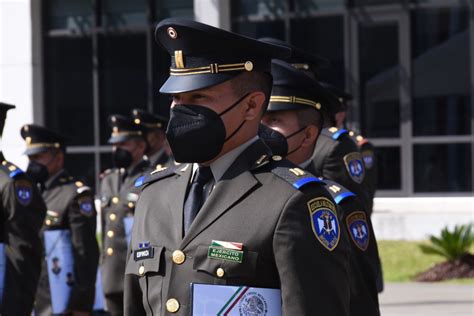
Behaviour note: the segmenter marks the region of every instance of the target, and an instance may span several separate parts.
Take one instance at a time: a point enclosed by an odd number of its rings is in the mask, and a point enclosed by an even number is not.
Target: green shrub
[[[454,261],[469,253],[470,248],[474,241],[474,235],[472,232],[472,224],[465,225],[457,225],[451,232],[446,226],[441,232],[441,237],[430,236],[431,245],[420,245],[422,252],[426,254],[434,254],[439,255],[445,258],[449,261]]]

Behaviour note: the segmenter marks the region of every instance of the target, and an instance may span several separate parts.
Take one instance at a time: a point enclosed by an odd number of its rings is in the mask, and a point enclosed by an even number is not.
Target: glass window
[[[100,73],[100,96],[101,142],[102,144],[106,144],[111,132],[107,122],[108,115],[115,113],[129,116],[132,108],[146,108],[147,101],[146,46],[146,34],[122,34],[119,36],[112,35],[104,37],[100,37],[101,66]]]
[[[383,147],[377,146],[375,152],[378,165],[378,171],[377,190],[401,190],[401,153],[399,147]]]
[[[93,109],[92,86],[92,51],[90,38],[55,37],[44,40],[45,54],[44,64],[45,79],[44,83],[45,89],[45,122],[47,126],[64,134],[69,140],[69,145],[93,145]]]
[[[125,0],[101,0],[103,15],[102,24],[108,28],[133,27],[146,26],[147,24],[146,12],[147,2],[146,0],[135,0],[131,1]]]
[[[322,68],[319,73],[319,78],[324,81],[330,82],[343,90],[345,84],[344,63],[344,21],[342,16],[331,16],[329,17],[322,17],[306,19],[293,19],[291,22],[291,42],[296,46],[316,55],[330,59],[331,67]]]
[[[414,186],[415,192],[467,192],[472,191],[472,183],[471,144],[437,144],[433,145],[414,145]]]
[[[193,0],[176,0],[170,1],[156,0],[155,6],[156,10],[156,16],[158,21],[165,18],[172,17],[177,17],[190,19],[194,19]]]
[[[330,9],[343,8],[345,4],[345,0],[291,0],[294,2],[295,12],[300,13],[307,13],[307,11],[314,11],[319,10]]]
[[[112,155],[111,151],[107,153],[101,153],[100,156],[100,172],[104,172],[105,170],[113,168]]]
[[[266,16],[281,16],[284,12],[284,2],[287,0],[231,0],[231,6],[232,14],[234,17],[241,16],[253,15]]]
[[[413,132],[414,136],[439,135],[453,135],[470,134],[471,130],[470,67],[469,31],[469,9],[461,7],[451,7],[453,8],[419,9],[412,11],[412,45],[413,99]]]
[[[90,30],[92,25],[92,1],[76,0],[70,0],[66,1],[62,0],[50,0],[48,1],[44,1],[45,5],[45,13],[46,17],[44,20],[45,30],[55,30],[62,29],[60,30],[68,29],[70,32],[79,33],[85,32]]]
[[[361,124],[363,133],[369,137],[399,137],[400,133],[399,79],[398,75],[399,69],[399,59],[398,26],[397,22],[388,22],[377,24],[361,24],[359,27],[359,55],[361,110]]]
[[[397,4],[402,4],[406,1],[404,0],[349,0],[349,4],[350,2],[352,6],[363,6],[378,5]]]
[[[67,154],[65,160],[65,168],[70,174],[79,180],[84,182],[92,188],[95,188],[95,176],[96,172],[94,166],[94,154]]]
[[[240,34],[248,36],[253,38],[270,37],[276,38],[281,40],[285,40],[285,26],[283,21],[276,21],[254,22],[250,22],[247,21],[243,22],[234,22],[232,26],[232,31]]]

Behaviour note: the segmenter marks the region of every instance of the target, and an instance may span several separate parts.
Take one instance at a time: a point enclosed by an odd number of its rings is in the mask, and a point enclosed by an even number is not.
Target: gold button
[[[179,265],[183,263],[185,263],[184,262],[186,258],[185,254],[181,251],[179,250],[175,250],[172,255],[172,259],[175,264]]]
[[[253,69],[253,63],[251,61],[247,61],[246,63],[245,61],[244,67],[246,71],[252,71]]]
[[[112,203],[117,204],[119,202],[119,198],[117,197],[113,197],[112,199]]]
[[[220,268],[218,268],[216,272],[216,275],[220,278],[222,278],[223,277],[225,273],[224,269]]]
[[[180,306],[178,300],[177,300],[173,298],[167,300],[166,305],[167,311],[171,313],[176,313],[179,309]]]
[[[273,157],[272,155],[272,159],[275,161],[281,161],[282,159],[282,157],[278,155],[274,155]]]
[[[133,208],[134,207],[134,203],[133,202],[129,202],[128,205],[129,208]]]
[[[52,223],[50,219],[47,219],[45,222],[47,226],[50,226]]]
[[[112,256],[113,252],[113,249],[111,248],[107,248],[107,255]]]
[[[116,214],[115,213],[111,213],[109,216],[109,218],[112,222],[113,221],[116,219]]]
[[[139,275],[143,275],[145,271],[145,267],[143,266],[144,265],[140,266],[138,271],[139,273]]]
[[[110,238],[112,238],[114,235],[114,231],[110,230],[107,232],[107,236]]]

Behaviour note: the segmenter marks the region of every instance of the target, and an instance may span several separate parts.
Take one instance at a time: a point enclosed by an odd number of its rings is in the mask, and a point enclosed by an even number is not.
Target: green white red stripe
[[[222,241],[212,240],[212,246],[222,247],[227,249],[238,250],[242,250],[243,246],[243,243],[231,242]]]
[[[235,306],[245,294],[249,289],[249,287],[244,286],[240,286],[237,290],[230,298],[217,314],[217,316],[228,316],[229,314]]]

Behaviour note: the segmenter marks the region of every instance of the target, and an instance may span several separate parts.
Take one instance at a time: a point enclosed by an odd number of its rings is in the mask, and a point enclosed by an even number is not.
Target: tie
[[[205,199],[204,195],[204,185],[209,182],[212,178],[212,173],[210,167],[199,167],[196,172],[194,179],[189,190],[188,196],[184,205],[184,231],[186,235],[190,227],[198,212],[204,203]]]

